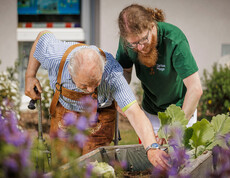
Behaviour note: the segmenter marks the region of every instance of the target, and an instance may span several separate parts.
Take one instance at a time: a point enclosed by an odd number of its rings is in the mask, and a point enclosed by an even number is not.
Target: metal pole
[[[115,132],[114,145],[118,145],[118,140],[119,142],[118,137],[118,131],[119,133],[118,126],[119,114],[120,113],[116,112],[116,116],[115,125]]]
[[[41,100],[40,98],[37,102],[39,103],[37,103],[38,107],[38,139],[43,141],[43,137],[42,122],[42,107]]]

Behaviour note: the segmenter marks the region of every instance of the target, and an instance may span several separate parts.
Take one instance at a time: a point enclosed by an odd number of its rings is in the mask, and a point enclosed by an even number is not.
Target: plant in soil
[[[164,145],[169,147],[169,155],[175,155],[172,162],[176,161],[178,163],[173,165],[177,165],[174,171],[178,172],[184,167],[190,165],[185,162],[190,160],[195,159],[202,154],[208,150],[212,150],[217,144],[223,148],[229,148],[225,138],[226,134],[230,134],[230,118],[229,114],[223,114],[214,116],[210,122],[206,119],[203,119],[194,124],[190,127],[186,128],[188,121],[185,117],[185,115],[181,108],[174,105],[170,105],[165,112],[159,112],[158,114],[161,124],[161,126],[158,132],[158,136],[165,139],[168,144]],[[184,159],[180,160],[182,156]]]

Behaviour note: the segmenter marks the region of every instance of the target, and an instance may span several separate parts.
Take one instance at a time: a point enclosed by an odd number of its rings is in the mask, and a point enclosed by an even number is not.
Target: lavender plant
[[[213,148],[213,160],[214,170],[213,172],[209,172],[208,174],[210,178],[214,178],[216,177],[221,178],[230,177],[230,142],[230,133],[229,133],[225,135],[223,139],[224,139],[227,147],[223,148],[218,145]]]
[[[223,114],[214,116],[210,122],[206,119],[203,119],[192,125],[192,127],[186,128],[188,121],[185,117],[185,115],[181,108],[174,105],[170,105],[165,112],[159,112],[158,114],[161,124],[161,126],[158,132],[158,136],[165,139],[169,148],[169,153],[171,157],[172,168],[165,174],[170,175],[176,175],[180,177],[178,174],[180,169],[186,166],[189,161],[196,158],[208,150],[215,150],[212,152],[220,152],[220,149],[228,158],[229,146],[229,140],[228,140],[230,132],[230,118],[229,114]],[[224,162],[224,170],[228,171],[227,167],[229,167],[229,160]],[[219,158],[223,164],[223,162],[224,155],[217,154]],[[215,175],[220,174],[217,171]],[[216,148],[217,145],[221,147]],[[227,149],[224,152],[223,149]]]
[[[190,155],[186,152],[186,148],[184,147],[183,138],[183,134],[184,134],[183,130],[181,126],[177,125],[178,126],[169,127],[171,126],[165,126],[165,129],[170,136],[169,138],[168,136],[168,142],[169,154],[171,158],[170,160],[170,164],[171,166],[169,170],[165,171],[161,171],[160,169],[156,168],[153,169],[152,176],[155,177],[160,177],[164,176],[167,177],[169,176],[181,178],[187,178],[190,176],[186,175],[180,175],[180,170],[189,166],[190,166]]]
[[[1,113],[0,116],[0,168],[1,166],[0,173],[0,177],[30,177],[32,174],[30,167],[30,156],[31,140],[29,135],[27,132],[23,132],[18,128],[17,123],[17,119],[14,112],[10,112],[5,113],[5,114],[4,118]]]
[[[218,144],[221,146],[225,146],[225,143],[219,138],[230,132],[230,116],[227,114],[225,114],[214,116],[210,123],[207,119],[203,119],[192,125],[194,126],[187,128],[186,127],[188,121],[185,117],[185,115],[181,108],[174,105],[170,105],[166,110],[165,112],[159,112],[158,115],[159,118],[161,123],[161,126],[158,132],[158,136],[167,140],[173,135],[169,131],[168,133],[169,128],[180,125],[183,130],[183,143],[185,147],[193,152],[192,157],[196,158],[200,155],[205,151],[208,150],[212,150],[213,147]]]
[[[61,142],[62,144],[61,149],[55,150],[57,149],[52,149],[52,153],[56,156],[52,158],[52,167],[53,171],[52,173],[52,177],[72,177],[76,176],[83,177],[88,177],[92,176],[92,166],[89,165],[85,167],[81,167],[76,163],[76,159],[81,155],[81,150],[85,144],[88,138],[88,134],[90,133],[90,128],[96,124],[97,120],[97,113],[96,115],[97,107],[97,102],[90,97],[85,97],[80,100],[83,104],[83,108],[86,108],[85,112],[84,112],[79,116],[71,112],[64,115],[63,122],[63,126],[59,129],[57,133],[52,136],[53,145],[57,144],[59,147]],[[59,167],[64,163],[69,161],[68,168],[64,168],[66,171]]]

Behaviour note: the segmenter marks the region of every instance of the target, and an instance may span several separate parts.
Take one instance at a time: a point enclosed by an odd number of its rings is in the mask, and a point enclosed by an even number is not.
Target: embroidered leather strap
[[[68,98],[72,99],[77,100],[83,96],[86,96],[83,93],[79,94],[79,92],[73,91],[65,88],[61,86],[61,80],[63,68],[67,57],[72,50],[77,47],[82,46],[86,46],[86,44],[85,44],[80,43],[73,45],[68,48],[65,52],[62,58],[60,63],[59,68],[57,79],[57,83],[55,84],[56,88],[50,107],[50,113],[52,117],[55,113],[55,109],[59,99],[60,94],[67,97]],[[101,55],[103,55],[105,58],[106,60],[106,56],[104,52],[99,48]],[[71,94],[74,97],[70,97]]]

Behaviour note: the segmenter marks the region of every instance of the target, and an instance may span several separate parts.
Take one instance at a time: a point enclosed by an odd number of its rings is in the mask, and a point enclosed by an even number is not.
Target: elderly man
[[[153,165],[164,169],[168,169],[168,156],[164,151],[160,150],[155,137],[154,132],[149,121],[137,103],[135,97],[123,76],[123,72],[121,67],[111,54],[103,51],[95,46],[89,46],[74,42],[64,42],[56,39],[54,35],[48,31],[42,31],[39,34],[32,47],[29,59],[28,67],[26,73],[26,79],[25,94],[34,99],[39,99],[42,89],[36,75],[40,65],[48,71],[51,86],[55,92],[50,108],[51,118],[51,133],[57,131],[61,126],[63,116],[67,111],[80,112],[85,111],[78,99],[82,96],[95,94],[98,96],[94,96],[98,103],[98,121],[101,125],[89,135],[89,139],[83,149],[83,154],[88,152],[100,146],[108,145],[112,141],[114,129],[114,124],[116,113],[116,111],[113,103],[114,99],[125,114],[138,135],[142,140],[147,152],[148,158]],[[34,91],[35,85],[38,89],[39,93],[37,95]]]

